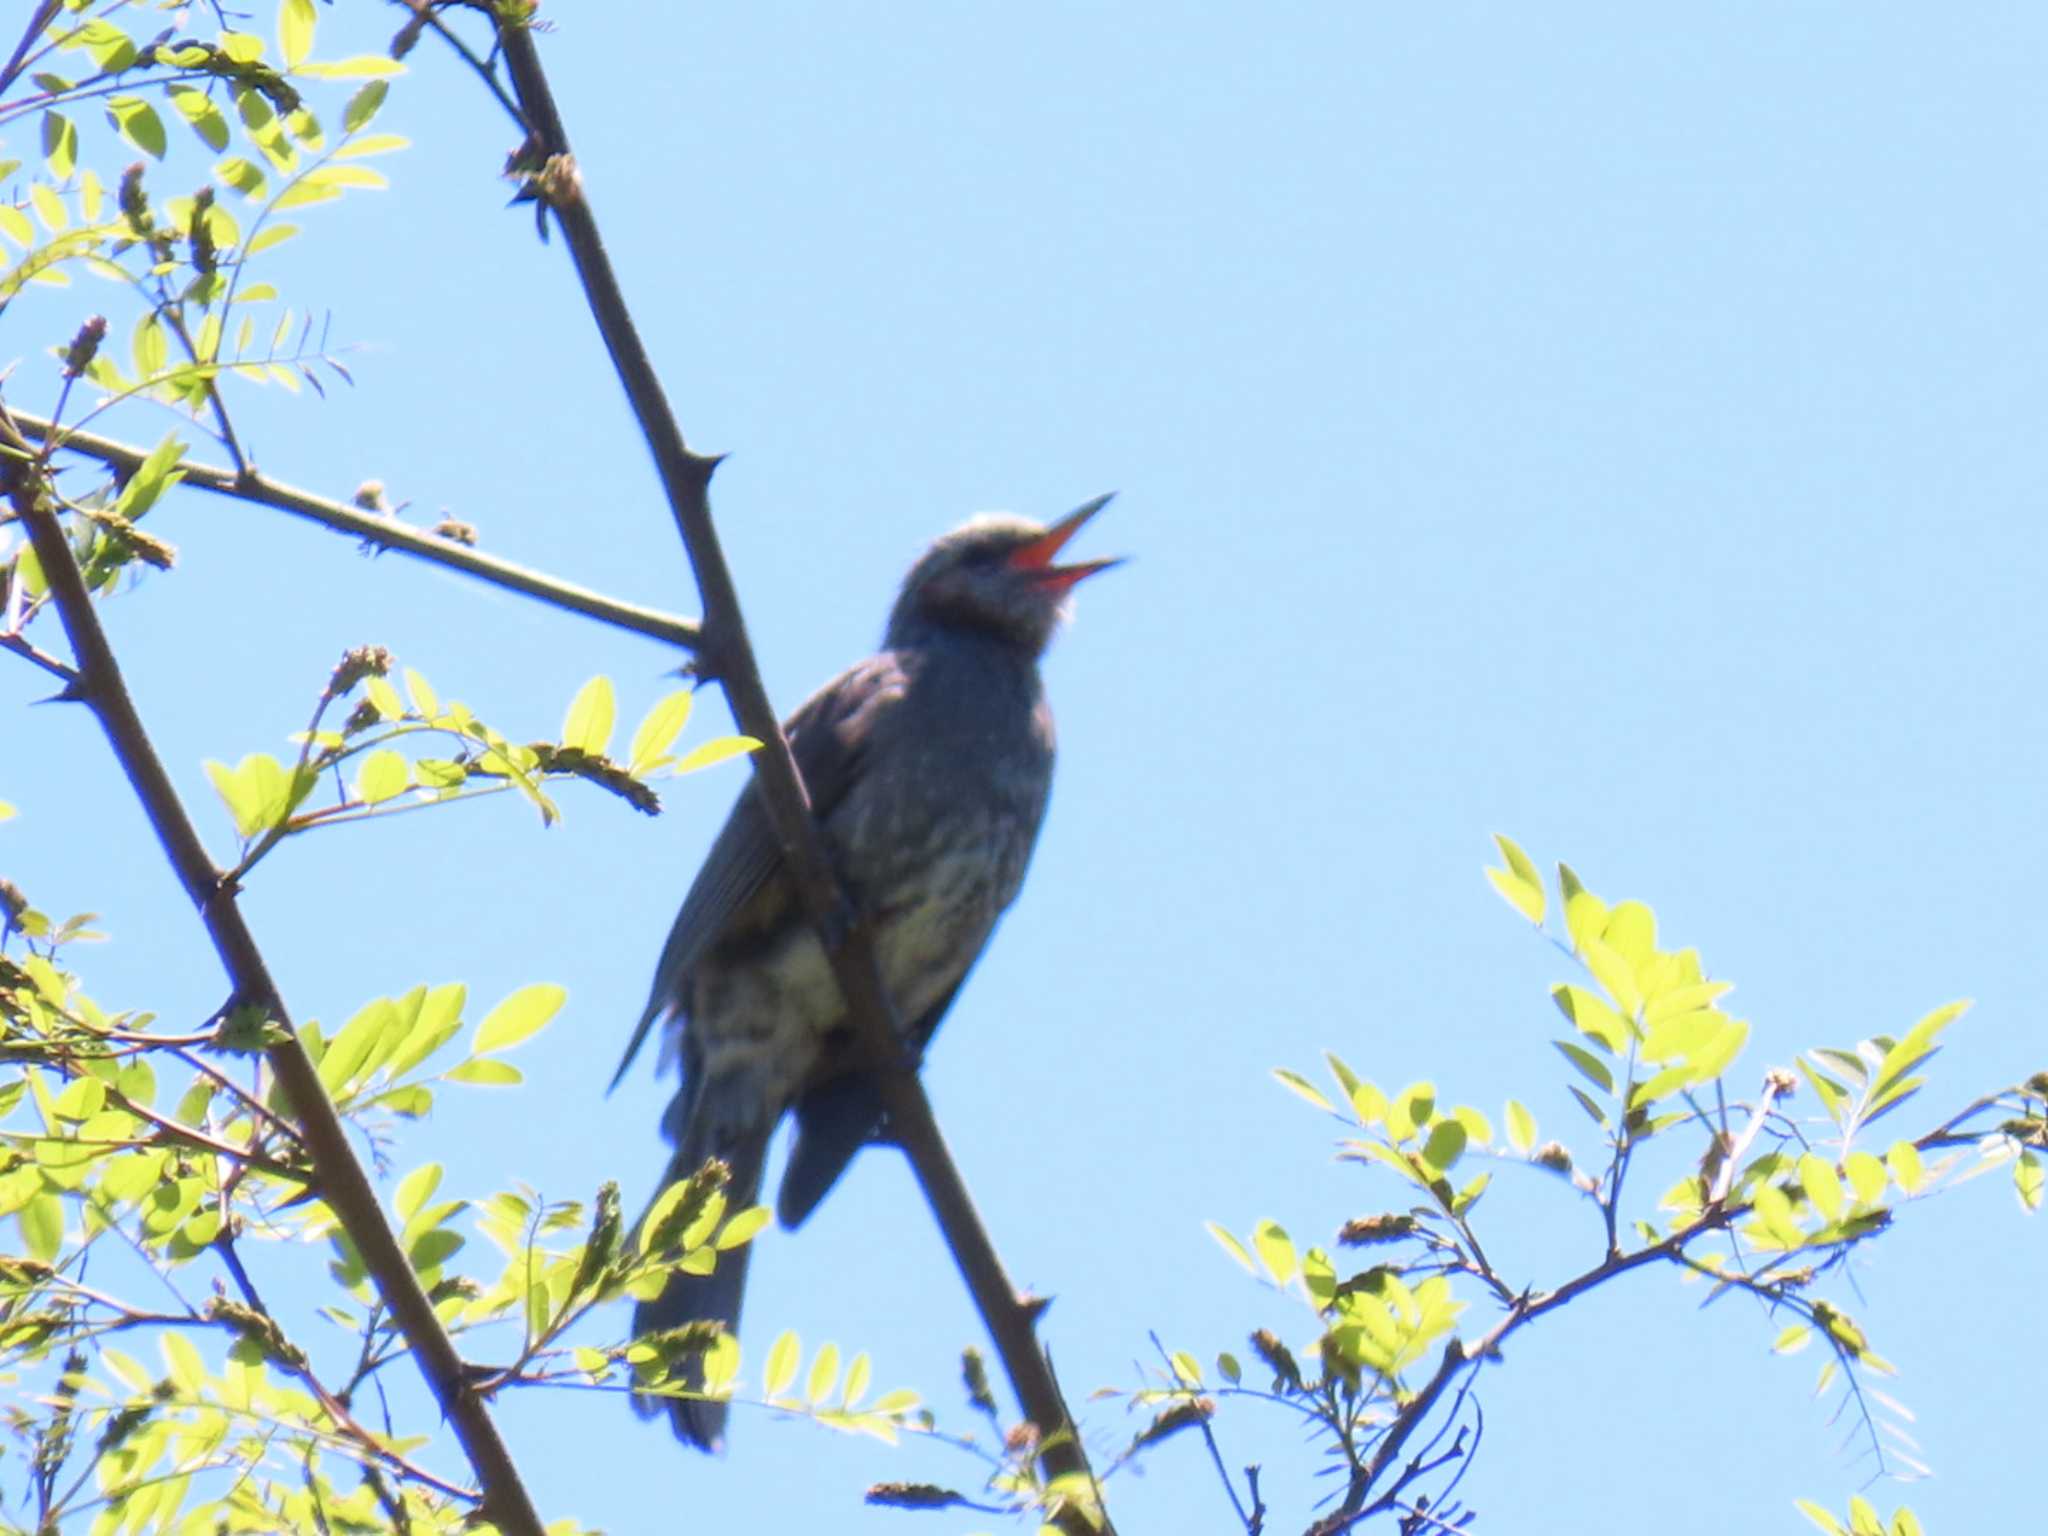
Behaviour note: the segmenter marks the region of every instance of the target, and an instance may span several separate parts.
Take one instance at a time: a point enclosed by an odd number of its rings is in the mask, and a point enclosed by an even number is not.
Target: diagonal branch
[[[892,1134],[909,1158],[1003,1361],[1026,1415],[1041,1431],[1041,1457],[1048,1475],[1078,1479],[1099,1500],[1081,1442],[1033,1328],[1042,1303],[1020,1296],[1009,1279],[947,1148],[913,1065],[904,1061],[902,1038],[879,970],[867,918],[850,908],[811,813],[808,795],[767,696],[710,513],[707,488],[718,460],[689,450],[640,339],[581,187],[565,131],[529,31],[501,20],[499,44],[521,107],[537,138],[524,151],[538,162],[532,189],[555,214],[600,331],[650,449],[700,586],[705,616],[700,668],[721,681],[741,730],[765,743],[752,759],[761,798],[808,914],[824,939],[862,1049],[875,1071]]]
[[[346,1227],[393,1315],[397,1318],[483,1489],[482,1515],[515,1536],[542,1536],[542,1523],[496,1426],[467,1382],[462,1360],[384,1215],[380,1202],[304,1047],[292,1031],[282,997],[235,899],[235,891],[214,867],[138,714],[54,506],[47,462],[34,456],[11,414],[0,404],[0,450],[13,450],[4,460],[7,493],[30,538],[72,647],[79,682],[76,693],[92,710],[139,799],[179,882],[198,912],[240,1003],[260,1008],[282,1027],[282,1038],[264,1053],[296,1119],[323,1198]]]
[[[699,644],[699,624],[654,609],[626,603],[551,576],[479,552],[453,540],[411,527],[399,520],[283,485],[254,471],[244,474],[191,460],[180,460],[174,467],[186,483],[219,495],[276,508],[384,548],[407,554],[617,627],[692,650]],[[150,450],[18,412],[13,417],[24,436],[93,458],[131,475],[149,456]]]

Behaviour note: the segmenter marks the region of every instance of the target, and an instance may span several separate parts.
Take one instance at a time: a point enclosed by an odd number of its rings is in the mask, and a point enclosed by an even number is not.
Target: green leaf
[[[357,779],[357,795],[365,804],[374,805],[388,801],[411,787],[411,767],[404,755],[395,749],[383,748],[372,752],[364,758]]]
[[[480,1086],[514,1086],[524,1081],[523,1073],[512,1064],[491,1058],[476,1058],[460,1063],[444,1074],[449,1081]]]
[[[60,234],[69,227],[69,216],[60,198],[50,187],[41,182],[34,182],[29,189],[30,203],[39,220],[49,234]]]
[[[374,1048],[395,1021],[397,1011],[389,998],[377,998],[363,1006],[328,1044],[318,1063],[319,1078],[329,1092],[337,1095],[359,1077],[368,1075],[363,1070]]]
[[[49,173],[59,180],[68,180],[77,168],[77,135],[75,126],[69,118],[55,111],[45,111],[42,120],[42,147]]]
[[[1771,1346],[1773,1352],[1782,1355],[1791,1355],[1799,1352],[1812,1342],[1814,1331],[1810,1325],[1802,1323],[1789,1326],[1782,1330]]]
[[[1385,1119],[1387,1132],[1395,1141],[1404,1141],[1428,1125],[1434,1114],[1437,1093],[1431,1082],[1419,1081],[1402,1090],[1389,1106]]]
[[[871,1379],[872,1367],[869,1356],[863,1352],[855,1355],[847,1368],[844,1391],[842,1397],[842,1405],[850,1410],[864,1396]]]
[[[1424,1159],[1433,1169],[1446,1173],[1462,1156],[1468,1141],[1466,1127],[1455,1118],[1447,1118],[1438,1122],[1430,1131],[1422,1153]]]
[[[1350,1105],[1354,1114],[1362,1125],[1369,1127],[1383,1124],[1389,1111],[1389,1104],[1383,1092],[1372,1082],[1361,1080],[1349,1092]]]
[[[338,60],[307,64],[300,69],[301,74],[333,79],[360,78],[381,78],[395,76],[404,72],[405,65],[387,55],[354,55]]]
[[[1495,833],[1495,841],[1507,865],[1505,869],[1489,867],[1484,873],[1497,892],[1533,924],[1540,926],[1546,914],[1547,900],[1542,880],[1535,866],[1518,844],[1503,834]]]
[[[263,197],[267,189],[267,180],[262,169],[253,162],[241,156],[231,156],[220,161],[214,168],[214,175],[217,180],[251,198]],[[266,230],[257,236],[248,249],[250,255],[266,247],[265,243],[274,244],[281,238]],[[293,226],[280,226],[289,230]]]
[[[437,1269],[464,1246],[465,1240],[461,1234],[444,1228],[435,1228],[422,1233],[409,1244],[407,1252],[409,1263],[416,1272],[425,1274]],[[545,1292],[545,1285],[535,1288]]]
[[[55,1119],[76,1123],[88,1120],[100,1112],[105,1102],[107,1084],[96,1078],[87,1076],[75,1079],[57,1096],[51,1112]]]
[[[402,1222],[408,1222],[432,1195],[439,1186],[443,1176],[443,1168],[440,1164],[429,1163],[413,1170],[402,1179],[394,1195],[394,1209]]]
[[[566,1001],[566,991],[557,984],[533,984],[510,995],[493,1008],[478,1027],[472,1046],[473,1054],[483,1056],[515,1046],[545,1027]]]
[[[607,750],[615,719],[615,699],[613,687],[608,677],[599,675],[586,682],[571,702],[562,728],[561,743],[564,747],[579,749],[593,756],[602,756]]]
[[[300,233],[300,227],[288,224],[272,224],[263,228],[252,236],[245,248],[245,255],[254,256],[285,242]]]
[[[1839,1222],[1846,1206],[1845,1193],[1841,1178],[1832,1164],[1816,1154],[1809,1152],[1800,1157],[1797,1167],[1801,1187],[1808,1200],[1830,1225]]]
[[[217,104],[203,92],[189,87],[173,87],[170,92],[171,102],[206,146],[217,153],[225,149],[229,139],[229,127]]]
[[[117,503],[116,510],[133,521],[151,510],[163,492],[181,482],[185,475],[177,467],[188,446],[173,431],[160,441],[130,478]]]
[[[466,1002],[466,988],[459,984],[448,984],[426,991],[416,1018],[386,1064],[392,1079],[401,1078],[448,1041],[460,1028],[462,1010]]]
[[[764,1364],[763,1375],[763,1395],[772,1398],[781,1395],[793,1382],[800,1362],[801,1350],[799,1336],[793,1331],[784,1331],[773,1343]]]
[[[33,1195],[20,1207],[18,1218],[25,1250],[30,1256],[47,1264],[55,1259],[62,1242],[64,1221],[61,1200],[55,1192],[46,1188]]]
[[[1865,1120],[1872,1119],[1903,1101],[1920,1083],[1907,1077],[1935,1053],[1937,1036],[1968,1008],[1968,1001],[1956,1001],[1938,1008],[1923,1017],[1888,1051],[1873,1078],[1868,1096]]]
[[[1623,952],[1600,938],[1589,937],[1578,946],[1582,961],[1625,1019],[1633,1019],[1641,1009],[1641,997],[1634,970]]]
[[[1268,1273],[1277,1284],[1284,1287],[1300,1271],[1294,1245],[1285,1230],[1272,1220],[1262,1220],[1254,1229],[1253,1244]]]
[[[2015,1190],[2024,1210],[2030,1213],[2038,1211],[2043,1204],[2044,1182],[2048,1182],[2040,1159],[2035,1152],[2028,1150],[2021,1153],[2014,1166]]]
[[[722,1252],[743,1246],[768,1225],[772,1213],[768,1207],[756,1204],[728,1218],[721,1227],[713,1243],[714,1248]]]
[[[84,49],[92,57],[100,72],[107,74],[120,74],[136,62],[138,51],[133,41],[123,29],[104,18],[96,17],[85,22],[67,36],[62,46],[68,49]]]
[[[1205,1222],[1206,1229],[1225,1251],[1250,1273],[1257,1274],[1257,1268],[1250,1253],[1235,1236],[1214,1221]]]
[[[839,1375],[839,1350],[835,1344],[828,1342],[821,1346],[815,1358],[806,1383],[805,1395],[808,1402],[815,1406],[829,1397]]]
[[[705,742],[683,756],[673,768],[674,775],[681,776],[707,769],[735,757],[745,755],[759,749],[761,742],[745,735],[732,735]]]
[[[1867,1206],[1875,1204],[1883,1194],[1887,1181],[1887,1171],[1883,1162],[1871,1153],[1859,1150],[1850,1153],[1844,1160],[1843,1171],[1859,1205]]]
[[[1551,994],[1555,1004],[1580,1032],[1599,1043],[1612,1054],[1622,1054],[1632,1033],[1623,1018],[1597,994],[1586,988],[1572,984],[1554,986]]]
[[[1903,1140],[1894,1144],[1886,1153],[1886,1163],[1893,1181],[1902,1192],[1909,1195],[1917,1192],[1925,1178],[1924,1163],[1917,1148],[1912,1142]]]
[[[137,97],[111,97],[105,104],[109,119],[123,138],[155,159],[162,159],[167,149],[167,135],[159,115],[149,103]]]
[[[336,161],[364,158],[374,155],[389,153],[410,147],[411,141],[403,136],[392,134],[375,134],[349,139],[335,149],[330,158]]]
[[[1795,1501],[1795,1506],[1814,1525],[1829,1536],[1848,1536],[1846,1529],[1832,1512],[1813,1502],[1804,1499]]]
[[[203,1362],[196,1349],[185,1335],[173,1330],[167,1330],[160,1336],[160,1347],[167,1365],[169,1377],[183,1396],[189,1400],[199,1398],[205,1384],[206,1374]]]
[[[344,133],[353,135],[369,124],[382,106],[389,89],[388,82],[382,79],[372,79],[359,88],[351,97],[345,107],[343,121]]]
[[[396,691],[385,677],[373,675],[365,679],[363,686],[365,696],[383,719],[396,721],[405,717],[406,710]]]
[[[1608,1067],[1596,1057],[1576,1044],[1565,1040],[1557,1040],[1552,1043],[1585,1077],[1604,1092],[1612,1094],[1614,1086],[1614,1080]]]
[[[1312,1105],[1326,1112],[1335,1113],[1334,1106],[1312,1083],[1300,1074],[1286,1069],[1273,1069],[1272,1076],[1283,1085]]]
[[[407,696],[415,713],[424,719],[430,719],[439,713],[438,695],[422,674],[408,665],[401,670]]]
[[[285,71],[295,70],[310,57],[316,24],[316,15],[313,0],[281,0],[277,26],[279,49]]]
[[[662,698],[649,710],[636,729],[629,748],[628,771],[637,777],[643,775],[659,765],[687,724],[693,709],[695,695],[689,690],[678,690]]]
[[[1517,1100],[1509,1100],[1506,1105],[1505,1114],[1506,1130],[1510,1146],[1518,1154],[1526,1156],[1535,1145],[1537,1134],[1537,1125],[1530,1111]]]

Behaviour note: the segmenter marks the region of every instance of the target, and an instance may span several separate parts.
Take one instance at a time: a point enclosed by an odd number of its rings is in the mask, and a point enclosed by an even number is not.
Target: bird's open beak
[[[1113,492],[1092,499],[1051,526],[1039,537],[1015,550],[1008,558],[1011,568],[1031,575],[1039,584],[1064,592],[1086,578],[1124,562],[1115,558],[1061,565],[1053,563],[1062,549],[1083,526],[1113,498]]]

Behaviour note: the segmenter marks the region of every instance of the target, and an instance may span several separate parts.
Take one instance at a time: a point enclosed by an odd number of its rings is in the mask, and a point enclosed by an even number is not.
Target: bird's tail
[[[725,1192],[728,1210],[737,1212],[758,1203],[771,1124],[731,1123],[720,1114],[747,1096],[716,1092],[718,1085],[698,1083],[678,1093],[666,1119],[676,1148],[655,1197],[696,1173],[710,1157],[723,1160],[730,1170]],[[714,1270],[704,1275],[673,1273],[660,1295],[635,1307],[634,1336],[703,1320],[737,1333],[751,1247],[750,1243],[719,1253]],[[646,1418],[667,1411],[677,1439],[712,1452],[722,1447],[727,1411],[725,1402],[646,1394],[632,1398],[636,1411]],[[680,1386],[701,1385],[701,1370],[686,1364],[676,1378]]]

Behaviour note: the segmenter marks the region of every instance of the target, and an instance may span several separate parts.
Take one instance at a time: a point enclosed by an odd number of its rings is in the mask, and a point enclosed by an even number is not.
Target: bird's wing
[[[688,892],[662,951],[648,1005],[633,1033],[611,1085],[616,1088],[656,1020],[680,1002],[684,978],[781,866],[781,852],[755,782],[742,791]],[[858,778],[875,719],[901,698],[908,680],[900,657],[884,651],[839,675],[804,702],[783,725],[817,820],[828,817]],[[765,928],[781,919],[781,902],[773,910],[748,915]]]

